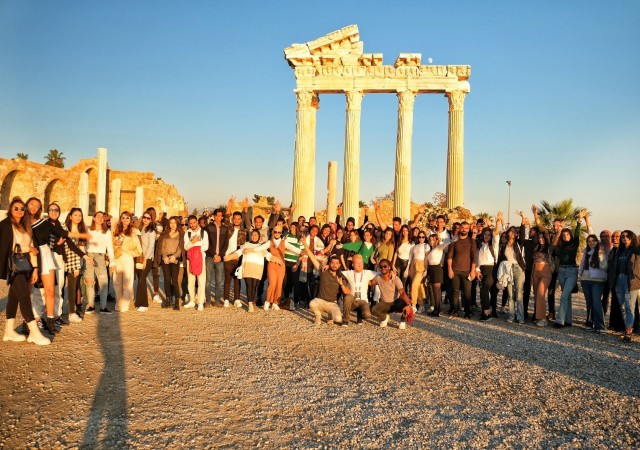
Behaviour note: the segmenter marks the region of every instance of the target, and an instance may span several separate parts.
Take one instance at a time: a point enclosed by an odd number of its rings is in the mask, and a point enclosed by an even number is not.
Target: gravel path
[[[166,311],[153,304],[148,312],[87,316],[84,322],[66,327],[48,348],[24,343],[1,343],[0,390],[0,448],[384,448],[552,448],[640,448],[640,344],[624,344],[614,332],[601,336],[586,332],[579,326],[561,330],[509,324],[497,319],[485,324],[462,319],[420,317],[405,331],[398,330],[395,322],[385,330],[372,323],[344,328],[325,324],[315,328],[308,310],[247,313],[245,309],[214,307],[201,312],[193,310]],[[583,304],[577,303],[575,323],[583,323]],[[0,290],[0,310],[6,305],[6,289]],[[4,328],[4,312],[0,324]]]

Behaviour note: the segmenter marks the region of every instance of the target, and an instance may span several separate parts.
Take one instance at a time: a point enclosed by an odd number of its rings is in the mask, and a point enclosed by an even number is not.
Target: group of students
[[[364,224],[357,229],[354,217],[340,225],[340,211],[335,221],[321,226],[315,217],[292,220],[293,206],[286,215],[277,201],[267,219],[254,213],[246,198],[235,212],[233,196],[227,206],[199,216],[158,218],[154,208],[148,208],[139,219],[125,210],[111,228],[111,216],[97,211],[87,229],[81,208],[71,208],[64,223],[59,222],[60,207],[56,202],[49,204],[44,218],[42,201],[33,197],[24,202],[18,196],[11,201],[7,218],[0,222],[0,277],[10,283],[4,341],[31,341],[44,346],[51,342],[42,332],[58,333],[64,324],[81,322],[86,313],[110,313],[106,303],[111,293],[116,302],[115,311],[127,312],[132,304],[139,313],[149,310],[149,297],[164,308],[196,308],[201,312],[208,303],[243,308],[240,296],[243,281],[249,313],[260,307],[266,310],[310,308],[319,324],[326,313],[329,321],[348,327],[352,311],[359,325],[374,315],[386,327],[393,312],[401,313],[398,328],[404,329],[417,312],[439,317],[443,303],[450,305],[447,314],[473,318],[479,291],[481,322],[486,322],[506,311],[508,323],[523,323],[529,319],[542,327],[553,321],[556,328],[573,325],[572,296],[580,282],[587,304],[586,330],[605,332],[605,316],[610,305],[610,327],[623,333],[624,340],[630,341],[639,319],[637,298],[640,291],[640,246],[632,231],[593,234],[586,211],[582,211],[573,230],[556,218],[550,231],[542,226],[536,206],[532,207],[535,225],[520,211],[521,225],[506,227],[502,213],[497,214],[494,228],[485,225],[483,220],[455,223],[448,228],[444,215],[425,220],[423,208],[408,225],[396,216],[389,227],[381,220],[379,204],[373,204],[378,225],[373,224],[365,213]],[[18,244],[31,261],[34,273],[9,277],[7,260]],[[19,305],[29,338],[17,332],[15,322]],[[586,246],[578,258],[583,220],[588,230]],[[555,285],[561,288],[560,306],[555,310]],[[164,280],[164,300],[159,293],[160,270]],[[534,297],[532,317],[528,315],[531,291]],[[61,313],[67,303],[68,321]],[[151,292],[146,281],[152,273]]]

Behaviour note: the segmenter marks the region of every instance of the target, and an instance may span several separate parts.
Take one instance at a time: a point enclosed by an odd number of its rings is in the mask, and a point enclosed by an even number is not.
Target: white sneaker
[[[406,323],[404,322],[400,322],[398,327],[401,331],[402,330],[406,329]]]
[[[254,304],[251,302],[249,302],[248,305],[248,312],[252,313],[253,311],[254,313]]]
[[[547,320],[545,319],[541,319],[535,324],[539,327],[543,327],[547,325]]]
[[[78,323],[82,322],[82,318],[80,317],[75,313],[69,315],[69,322],[74,323]]]
[[[427,310],[426,312],[429,313],[433,312],[436,309],[432,306],[430,306]]]
[[[226,308],[230,307],[230,303],[229,300],[225,299],[224,302],[224,307]]]
[[[156,303],[162,303],[162,301],[159,295],[157,294],[153,296],[153,302]]]
[[[272,306],[272,309],[278,311],[276,310],[280,310],[279,306],[277,306],[279,305],[274,303]]]
[[[198,304],[197,309],[197,311],[202,311],[204,310],[204,306],[202,304]]]
[[[268,311],[270,309],[270,305],[272,305],[268,302],[265,302],[264,305],[263,309],[266,311]]]
[[[422,314],[426,312],[426,310],[424,306],[420,306],[417,310],[418,313]]]
[[[182,307],[187,308],[194,308],[195,306],[195,304],[191,301],[190,301],[183,305],[185,306]]]
[[[234,307],[239,308],[241,308],[243,306],[241,301],[239,300],[235,300],[234,305]]]
[[[388,314],[385,316],[385,320],[381,321],[380,323],[380,327],[387,327],[390,316]]]
[[[137,311],[140,312],[144,312],[148,311],[148,307],[141,306],[137,308]]]
[[[412,311],[413,309],[414,315],[417,311],[417,310],[416,306],[412,306]]]

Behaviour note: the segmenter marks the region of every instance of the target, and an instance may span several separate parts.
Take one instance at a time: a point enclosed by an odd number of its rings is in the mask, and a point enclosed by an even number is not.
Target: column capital
[[[398,91],[397,94],[399,101],[399,109],[408,109],[413,110],[416,96],[418,91],[414,90],[407,89],[402,91]]]
[[[310,90],[296,89],[294,91],[295,95],[296,93],[297,107],[298,110],[313,109],[311,108],[319,109],[319,99],[318,94]]]
[[[462,91],[452,91],[445,94],[448,99],[449,103],[449,112],[456,111],[464,111],[464,103],[466,92]]]
[[[352,110],[361,110],[362,101],[364,94],[362,90],[350,90],[345,92],[347,103],[347,111]]]

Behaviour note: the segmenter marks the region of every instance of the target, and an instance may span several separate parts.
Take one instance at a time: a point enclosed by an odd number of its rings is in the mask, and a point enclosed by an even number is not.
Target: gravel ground
[[[245,309],[210,307],[203,312],[162,310],[155,303],[147,313],[88,315],[83,323],[65,327],[48,348],[25,343],[1,343],[0,390],[0,448],[386,448],[640,448],[640,344],[624,344],[618,334],[594,335],[577,326],[560,330],[507,323],[501,319],[484,324],[457,318],[419,316],[407,330],[398,330],[396,321],[384,329],[373,323],[345,328],[325,324],[314,328],[309,310],[246,313]],[[574,324],[584,321],[584,302],[577,301]],[[0,288],[0,310],[6,306],[6,287]],[[0,324],[4,330],[5,318],[3,313]]]

